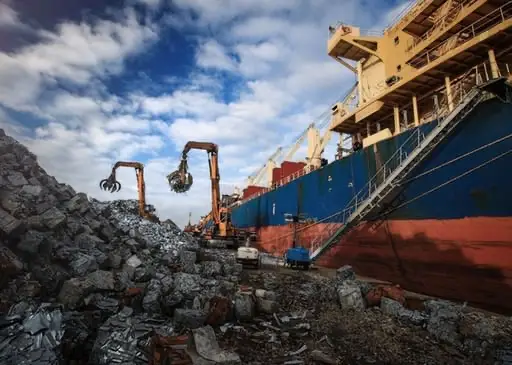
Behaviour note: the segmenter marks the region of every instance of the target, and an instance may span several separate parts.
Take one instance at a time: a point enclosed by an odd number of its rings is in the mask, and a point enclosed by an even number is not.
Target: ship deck
[[[421,108],[422,99],[433,94],[439,89],[444,87],[446,77],[453,79],[460,77],[473,67],[482,66],[481,72],[488,74],[492,73],[489,61],[489,50],[494,48],[496,58],[503,67],[502,74],[509,74],[512,67],[512,1],[501,1],[497,0],[488,3],[478,11],[473,13],[455,26],[449,29],[425,48],[423,52],[409,61],[410,65],[418,69],[418,71],[403,79],[348,115],[340,124],[334,126],[332,130],[341,133],[355,134],[367,127],[358,121],[357,115],[376,101],[382,101],[383,105],[379,110],[364,118],[364,122],[374,123],[381,122],[381,127],[393,129],[393,106],[398,105],[402,108],[412,107],[412,95],[422,95],[418,102]],[[425,27],[420,24],[411,25],[408,31],[418,33]]]

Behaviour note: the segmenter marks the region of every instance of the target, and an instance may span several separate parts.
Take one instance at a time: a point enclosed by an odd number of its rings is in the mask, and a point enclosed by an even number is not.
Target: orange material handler
[[[245,239],[245,233],[234,228],[231,223],[231,212],[227,204],[222,204],[220,189],[220,179],[218,161],[218,147],[215,143],[189,141],[185,146],[182,153],[182,158],[177,170],[169,174],[167,178],[172,191],[179,193],[183,193],[189,190],[193,182],[192,176],[188,171],[188,152],[193,149],[204,150],[208,153],[209,167],[211,183],[211,198],[212,208],[210,214],[214,223],[213,230],[206,233],[204,238],[207,240],[214,240],[216,239],[226,241],[228,247],[238,248],[240,242]]]
[[[100,184],[100,188],[103,190],[109,191],[112,193],[117,192],[121,190],[121,185],[116,179],[116,170],[120,167],[127,167],[134,168],[136,173],[137,184],[138,194],[138,207],[139,215],[144,218],[155,221],[158,219],[153,213],[154,209],[150,209],[146,204],[145,192],[144,169],[144,165],[139,162],[129,162],[119,161],[114,164],[110,176],[106,179],[101,180]]]

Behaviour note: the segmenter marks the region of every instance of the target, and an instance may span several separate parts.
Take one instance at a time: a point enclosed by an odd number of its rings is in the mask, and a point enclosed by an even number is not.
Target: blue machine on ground
[[[286,252],[284,256],[284,265],[290,267],[294,268],[298,268],[302,267],[304,269],[308,269],[311,263],[310,257],[309,250],[303,247],[292,247],[294,248],[289,248]]]

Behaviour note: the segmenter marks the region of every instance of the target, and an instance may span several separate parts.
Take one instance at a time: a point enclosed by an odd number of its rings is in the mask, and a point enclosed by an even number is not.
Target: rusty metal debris
[[[232,304],[230,298],[215,296],[210,301],[210,308],[209,313],[206,320],[206,323],[212,325],[218,325],[223,324],[227,320],[228,316],[232,309]]]
[[[154,335],[151,339],[151,355],[149,361],[149,365],[165,365],[169,364],[176,365],[192,365],[192,360],[186,351],[189,338],[187,335],[177,336],[170,336]]]

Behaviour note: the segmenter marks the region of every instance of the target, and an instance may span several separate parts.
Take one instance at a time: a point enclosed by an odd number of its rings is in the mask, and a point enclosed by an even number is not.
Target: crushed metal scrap
[[[45,303],[32,313],[30,308],[24,308],[20,306],[13,307],[6,317],[0,321],[0,364],[39,364],[43,365],[58,364],[59,360],[58,348],[64,334],[62,307]]]

